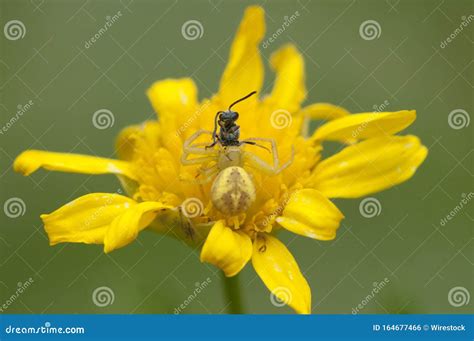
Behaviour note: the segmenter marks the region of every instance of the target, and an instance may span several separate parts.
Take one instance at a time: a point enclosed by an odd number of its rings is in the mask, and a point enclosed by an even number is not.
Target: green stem
[[[242,302],[238,275],[231,277],[226,277],[222,274],[224,286],[225,296],[227,300],[228,308],[228,314],[243,314],[243,307]]]

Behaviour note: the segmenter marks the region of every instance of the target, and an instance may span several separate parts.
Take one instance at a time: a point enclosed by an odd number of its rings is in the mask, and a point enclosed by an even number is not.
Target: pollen
[[[236,167],[229,167],[221,171],[213,183],[211,190],[211,199],[214,206],[221,212],[227,215],[237,215],[246,211],[254,203],[256,196],[256,192],[254,184],[251,177],[243,168],[234,166]]]

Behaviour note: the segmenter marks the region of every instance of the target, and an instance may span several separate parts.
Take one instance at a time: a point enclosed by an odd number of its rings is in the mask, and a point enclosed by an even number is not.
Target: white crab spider
[[[256,196],[255,186],[250,175],[242,166],[247,166],[256,169],[268,175],[277,175],[292,164],[294,156],[294,149],[292,148],[290,159],[282,165],[280,165],[276,141],[271,138],[263,138],[257,137],[251,138],[241,141],[241,145],[233,146],[224,146],[217,144],[217,148],[206,148],[206,143],[194,143],[198,138],[207,134],[213,136],[212,132],[205,130],[199,130],[185,140],[183,147],[183,153],[181,157],[181,161],[183,165],[202,165],[197,177],[202,177],[195,182],[202,184],[210,182],[217,175],[213,182],[211,189],[211,200],[214,206],[223,213],[234,216],[244,212],[252,205],[255,200]],[[255,142],[256,141],[271,143],[272,165],[266,162],[256,155],[243,149],[242,143]],[[192,155],[199,155],[199,157],[191,158],[187,158]]]

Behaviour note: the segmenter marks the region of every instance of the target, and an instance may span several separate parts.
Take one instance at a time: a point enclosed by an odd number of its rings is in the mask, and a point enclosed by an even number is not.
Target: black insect
[[[212,144],[205,147],[210,149],[218,143],[223,147],[230,146],[240,146],[243,144],[247,144],[257,146],[266,150],[270,152],[268,148],[257,143],[253,141],[245,140],[239,140],[240,136],[240,126],[235,123],[239,117],[239,113],[232,111],[232,107],[238,103],[252,96],[258,92],[253,91],[245,96],[239,99],[232,103],[226,111],[220,111],[216,113],[215,119],[215,123],[212,135],[213,140]],[[220,128],[218,133],[217,131],[218,125]]]
[[[224,146],[239,146],[245,143],[253,145],[258,145],[254,142],[250,141],[239,141],[240,133],[240,126],[236,124],[237,119],[239,118],[239,114],[236,112],[231,110],[233,106],[257,93],[256,91],[252,91],[252,92],[240,99],[232,103],[226,111],[220,111],[216,113],[214,129],[212,134],[213,140],[212,144],[205,147],[210,148],[218,143]],[[220,126],[219,132],[217,132],[217,127]]]

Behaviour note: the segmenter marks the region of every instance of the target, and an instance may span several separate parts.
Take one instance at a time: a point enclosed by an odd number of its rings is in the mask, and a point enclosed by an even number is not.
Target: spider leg
[[[293,145],[291,148],[291,154],[289,160],[287,162],[280,166],[280,172],[282,171],[291,165],[294,159],[295,152],[294,147]]]
[[[268,175],[274,175],[278,174],[277,170],[271,165],[263,160],[257,156],[253,154],[248,152],[244,152],[244,161],[251,167],[259,170],[263,172]]]
[[[193,180],[192,183],[199,184],[204,184],[210,182],[213,178],[213,177],[219,173],[219,169],[218,169],[217,165],[214,165],[208,168],[204,168],[200,169],[195,177],[196,180]],[[198,179],[197,178],[201,176],[202,175],[205,177]]]
[[[204,130],[199,130],[185,140],[183,146],[183,152],[181,156],[181,163],[184,165],[193,165],[206,162],[213,161],[216,159],[218,152],[215,150],[208,150],[202,147],[206,144],[204,143],[192,143],[195,141],[201,136],[207,134],[211,134],[211,132]],[[191,154],[204,155],[205,156],[192,159],[188,159]]]
[[[273,164],[272,166],[257,156],[248,152],[244,153],[245,160],[252,166],[265,172],[270,175],[274,175],[278,174],[289,166],[293,162],[294,156],[294,147],[292,147],[291,155],[289,160],[285,163],[283,165],[279,165],[279,158],[277,146],[275,140],[270,138],[261,138],[256,137],[250,138],[244,141],[260,141],[269,142],[271,145]]]
[[[190,155],[186,153],[183,153],[181,157],[181,163],[186,166],[187,165],[194,165],[207,162],[214,161],[216,160],[216,157],[214,156],[201,157],[190,159],[186,158]]]
[[[205,134],[212,135],[213,134],[209,131],[203,130],[198,130],[192,135],[187,139],[184,141],[183,148],[183,155],[187,156],[189,154],[214,155],[217,151],[209,150],[206,148],[201,148],[202,143],[194,144],[192,143],[197,140],[200,136],[205,135]]]
[[[270,143],[271,147],[271,151],[273,160],[273,168],[278,168],[279,158],[278,154],[278,150],[276,142],[274,139],[270,138],[252,137],[254,138],[249,138],[245,140],[250,141],[259,141],[266,142]]]
[[[269,152],[270,152],[272,151],[268,148],[262,145],[258,144],[255,142],[247,140],[241,140],[243,141],[239,141],[239,145],[246,144],[257,146],[266,150]]]

